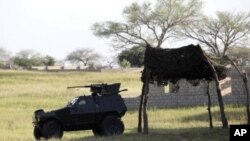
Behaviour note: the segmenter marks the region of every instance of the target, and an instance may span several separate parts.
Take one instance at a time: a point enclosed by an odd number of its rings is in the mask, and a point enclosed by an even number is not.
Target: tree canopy
[[[13,58],[14,62],[15,65],[25,68],[31,68],[32,66],[36,66],[41,65],[41,54],[37,53],[32,50],[22,50],[16,54]]]
[[[23,50],[19,51],[13,58],[12,57],[14,64],[18,66],[26,69],[30,69],[33,66],[43,66],[41,65],[49,66],[53,66],[55,63],[55,59],[51,56],[48,55],[44,56],[43,55],[32,50]]]
[[[148,46],[160,48],[163,43],[169,38],[173,37],[178,28],[182,26],[186,25],[191,22],[200,15],[200,11],[202,6],[201,0],[157,0],[154,6],[151,3],[147,2],[140,4],[136,2],[133,3],[124,9],[122,14],[124,19],[124,22],[107,21],[102,23],[95,23],[92,28],[96,36],[102,37],[111,38],[113,43],[114,47],[127,47],[140,46],[144,47]]]
[[[144,58],[145,48],[141,47],[133,47],[130,49],[126,49],[121,52],[118,56],[119,63],[120,62],[124,60],[124,59],[128,61],[129,63],[130,61],[131,67],[142,67],[143,65]]]
[[[6,68],[7,66],[8,65],[9,65],[11,61],[11,57],[9,52],[3,48],[0,47],[0,68]]]
[[[4,48],[0,48],[0,61],[4,62],[2,61],[8,61],[10,58],[10,53],[6,50]]]
[[[198,41],[209,48],[213,55],[220,58],[224,57],[229,48],[231,47],[244,45],[249,38],[250,32],[250,13],[237,12],[239,13],[222,11],[221,12],[217,12],[215,17],[210,17],[204,16],[199,20],[193,21],[193,23],[186,26],[183,26],[183,31],[182,29],[181,35]]]
[[[56,61],[54,60],[56,59],[51,56],[47,55],[43,57],[42,60],[42,64],[44,64],[46,66],[54,66]]]
[[[73,63],[83,63],[84,66],[89,65],[89,63],[92,63],[96,61],[100,58],[100,55],[99,54],[94,52],[92,49],[88,48],[79,48],[81,49],[77,49],[68,54],[67,58],[66,56],[66,60],[67,60]]]
[[[222,58],[225,56],[229,48],[236,46],[244,46],[249,41],[250,27],[250,13],[240,12],[218,11],[215,16],[207,16],[202,13],[202,6],[203,4],[201,0],[158,0],[153,4],[146,2],[140,4],[135,2],[124,8],[122,15],[123,15],[124,21],[109,21],[96,23],[91,27],[97,37],[101,37],[110,38],[114,47],[119,48],[126,47],[131,48],[134,46],[139,46],[146,47],[147,45],[158,48],[162,47],[163,43],[170,38],[179,38],[183,37],[196,40],[209,50],[215,57]]]
[[[230,47],[232,48],[228,49],[227,55],[230,56],[230,57],[234,63],[238,66],[250,66],[250,48],[244,47]]]

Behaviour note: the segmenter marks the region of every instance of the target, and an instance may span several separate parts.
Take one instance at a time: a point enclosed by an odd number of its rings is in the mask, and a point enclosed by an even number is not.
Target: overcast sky
[[[68,53],[77,48],[86,47],[93,48],[104,56],[109,56],[112,51],[112,48],[107,40],[98,38],[94,36],[90,28],[93,23],[110,20],[114,20],[118,21],[122,18],[121,14],[124,7],[135,1],[141,2],[145,0],[0,0],[0,46],[11,52],[14,54],[19,51],[25,49],[32,49],[43,54],[47,54],[55,57],[58,59],[64,59]],[[250,11],[250,0],[204,0],[205,4],[204,11],[207,15],[213,15],[218,10],[246,11],[245,12]]]

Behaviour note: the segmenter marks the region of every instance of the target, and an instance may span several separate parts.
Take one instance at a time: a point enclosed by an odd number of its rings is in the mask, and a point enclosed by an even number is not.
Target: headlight
[[[32,121],[35,122],[36,121],[35,116],[32,116]]]
[[[33,123],[35,123],[40,121],[40,116],[34,116],[32,117]]]

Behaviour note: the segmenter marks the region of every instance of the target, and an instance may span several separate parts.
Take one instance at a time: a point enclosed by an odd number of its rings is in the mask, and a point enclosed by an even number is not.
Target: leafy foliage
[[[8,66],[11,62],[11,58],[10,53],[3,48],[0,48],[0,68],[7,68],[7,64]]]
[[[51,56],[47,55],[44,57],[43,56],[42,63],[46,66],[54,66],[56,61],[54,60],[56,59]]]
[[[73,63],[83,63],[85,66],[96,61],[100,58],[100,55],[96,53],[91,49],[87,48],[80,48],[82,49],[77,49],[74,51],[73,51],[70,53],[69,54],[66,58],[66,60],[67,60]]]
[[[14,56],[13,61],[14,59],[14,64],[21,67],[28,69],[29,69],[33,66],[37,66],[42,65],[42,60],[41,62],[42,58],[41,60],[42,56],[40,55],[42,54],[36,53],[32,50],[23,50],[21,51]]]
[[[209,17],[205,16],[203,17],[198,20],[192,22],[192,24],[188,24],[187,26],[184,26],[181,35],[189,38],[194,39],[205,45],[210,49],[214,56],[219,57],[221,58],[225,56],[226,53],[230,47],[239,46],[246,43],[246,41],[248,41],[250,33],[250,13],[245,13],[241,12],[237,13],[231,12],[227,12],[223,11],[225,12],[217,12],[216,17]]]
[[[131,63],[125,59],[123,59],[123,60],[119,62],[119,65],[123,68],[130,68],[131,67]]]
[[[8,61],[10,59],[10,55],[4,48],[0,48],[0,61],[4,62],[2,61]]]
[[[167,39],[173,37],[178,28],[182,26],[186,25],[193,21],[200,13],[201,8],[202,4],[201,0],[157,0],[155,5],[152,6],[152,4],[148,2],[144,2],[143,4],[133,3],[124,9],[122,14],[124,18],[124,22],[107,21],[103,23],[95,23],[92,28],[96,36],[102,37],[111,38],[113,42],[114,47],[127,47],[140,46],[144,47],[148,45],[159,48]]]
[[[37,53],[32,50],[23,50],[21,51],[14,56],[13,59],[14,64],[20,67],[27,69],[31,69],[32,66],[43,66],[41,65],[49,66],[53,66],[55,63],[55,59],[51,56],[48,55],[44,56],[39,53]]]
[[[234,62],[237,66],[250,66],[250,48],[244,47],[233,47],[228,50],[228,54],[230,57]]]
[[[120,62],[125,59],[125,61],[126,59],[129,63],[130,61],[131,67],[142,67],[143,65],[145,50],[145,48],[141,47],[132,47],[134,48],[124,50],[118,55],[118,59]]]

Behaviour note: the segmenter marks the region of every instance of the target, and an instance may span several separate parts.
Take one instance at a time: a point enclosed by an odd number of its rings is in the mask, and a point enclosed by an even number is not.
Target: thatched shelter
[[[142,79],[143,85],[139,113],[138,131],[140,132],[142,129],[141,125],[142,115],[142,111],[143,113],[144,129],[144,133],[148,133],[147,104],[148,95],[149,87],[149,83],[155,81],[160,85],[164,85],[170,82],[174,83],[181,79],[185,79],[189,81],[189,82],[193,82],[193,80],[209,80],[207,81],[215,80],[217,88],[218,98],[220,105],[221,112],[221,116],[223,127],[227,127],[228,125],[227,120],[225,116],[223,103],[219,84],[219,80],[224,79],[226,75],[225,67],[217,64],[207,57],[199,45],[190,45],[175,49],[164,49],[158,48],[146,47],[144,62],[144,69],[142,75]]]

